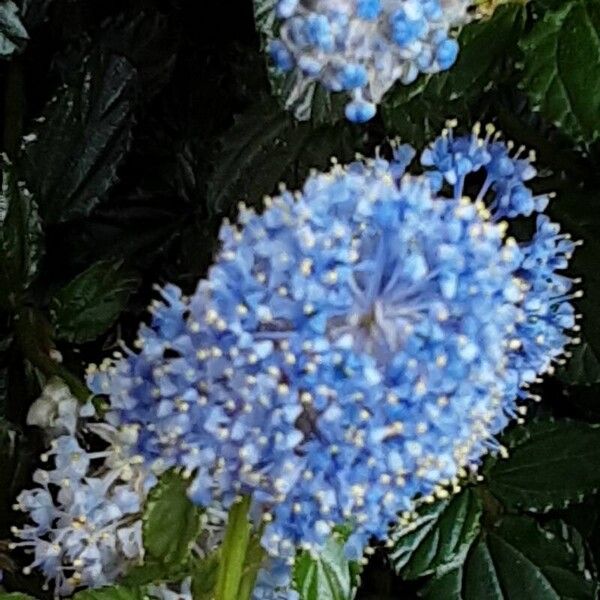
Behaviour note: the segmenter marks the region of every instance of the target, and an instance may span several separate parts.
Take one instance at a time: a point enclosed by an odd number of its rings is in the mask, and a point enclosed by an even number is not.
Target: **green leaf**
[[[186,561],[190,553],[190,547],[199,536],[201,525],[201,510],[192,504],[187,496],[187,488],[189,483],[174,472],[167,472],[161,479],[155,488],[151,491],[146,506],[143,518],[143,539],[147,558],[173,567]]]
[[[117,180],[117,169],[129,146],[133,121],[132,111],[137,73],[129,62],[121,57],[112,56],[106,59],[87,59],[76,83],[63,86],[44,111],[43,122],[35,133],[38,140],[26,146],[24,166],[27,180],[38,202],[44,220],[48,223],[65,222],[88,214]]]
[[[461,596],[463,572],[462,566],[455,569],[433,578],[420,590],[419,597],[428,600],[463,600],[462,594]]]
[[[413,579],[436,572],[440,573],[451,570],[462,563],[473,541],[479,532],[482,503],[478,496],[472,488],[467,488],[462,492],[453,496],[449,499],[421,507],[418,516],[410,525],[400,528],[392,534],[391,539],[394,544],[389,556],[394,569],[405,579]]]
[[[460,52],[456,63],[450,70],[430,76],[422,76],[413,84],[408,86],[396,85],[383,100],[382,113],[387,130],[399,135],[406,140],[422,146],[433,135],[437,135],[447,119],[452,116],[464,119],[468,117],[471,106],[482,97],[483,93],[497,85],[504,65],[512,57],[525,23],[525,11],[522,5],[510,4],[498,8],[490,20],[467,25],[459,35]]]
[[[218,553],[214,553],[201,560],[193,567],[192,586],[192,597],[196,600],[213,600],[214,596],[214,592],[217,582],[219,563],[219,557]]]
[[[114,587],[107,587],[94,590],[88,590],[77,593],[73,598],[76,600],[143,600],[144,595],[141,589],[137,588],[131,588],[120,586],[116,586]]]
[[[14,593],[0,593],[0,600],[34,600],[33,597],[28,595],[16,592]]]
[[[57,337],[75,343],[81,343],[93,340],[109,329],[126,305],[130,295],[139,285],[139,278],[123,268],[122,262],[100,261],[79,275],[57,293],[51,302],[50,308]]]
[[[215,170],[209,182],[208,195],[208,205],[214,213],[226,212],[239,201],[248,201],[256,205],[263,197],[276,191],[277,184],[284,180],[290,184],[301,185],[300,181],[295,180],[295,175],[302,175],[310,168],[326,168],[330,157],[334,155],[341,159],[352,156],[350,149],[357,150],[355,135],[346,123],[335,126],[327,125],[316,128],[307,123],[297,123],[291,116],[284,112],[271,100],[266,100],[252,107],[245,113],[237,117],[234,124],[221,141],[222,149],[215,161]],[[302,173],[296,172],[295,165],[302,165]]]
[[[19,10],[17,5],[11,0],[3,0],[0,4],[0,58],[7,58],[22,51],[29,37],[27,32],[19,18]]]
[[[600,425],[591,425],[579,422],[562,420],[557,422],[547,421],[534,422],[515,430],[512,435],[518,442],[512,443],[508,437],[508,444],[511,448],[509,459],[496,461],[488,473],[489,490],[510,509],[522,509],[538,512],[545,512],[552,509],[565,507],[600,488]]]
[[[588,342],[584,342],[572,350],[572,356],[568,361],[566,366],[558,370],[558,377],[565,383],[569,385],[586,385],[588,386],[600,383],[600,361],[595,351]]]
[[[294,569],[294,587],[299,592],[301,600],[350,600],[356,583],[355,572],[345,555],[342,541],[338,539],[330,539],[318,558],[314,558],[307,552],[303,552],[297,557]]]
[[[582,240],[584,244],[576,249],[569,272],[575,276],[583,276],[583,283],[576,288],[583,288],[584,297],[577,302],[578,307],[583,315],[581,336],[585,345],[588,345],[591,352],[595,357],[600,357],[600,312],[597,308],[600,304],[600,271],[597,267],[600,254],[600,240],[597,234],[600,224],[600,195],[597,190],[575,190],[570,186],[559,193],[557,198],[550,203],[548,213],[563,226],[564,231],[572,235],[575,240]],[[567,366],[567,370],[572,368],[571,375],[581,373],[585,380],[576,383],[586,384],[597,377],[594,373],[594,360],[588,355],[586,362],[580,367],[576,366],[578,361],[586,356],[575,352],[575,356]]]
[[[544,11],[542,19],[534,27],[530,34],[520,43],[524,54],[524,70],[522,84],[530,99],[533,110],[539,111],[548,119],[578,140],[592,142],[600,133],[600,75],[597,66],[600,61],[600,2],[596,0],[572,0],[564,3],[554,11]]]
[[[563,525],[563,535],[556,534],[556,528],[542,529],[534,520],[527,517],[507,517],[483,536],[471,550],[463,567],[447,573],[429,583],[421,592],[421,597],[431,600],[443,599],[448,600],[529,600],[533,599],[556,600],[594,600],[597,589],[579,555],[570,543],[571,535],[568,526]]]
[[[21,182],[17,182],[12,167],[8,166],[4,171],[2,185],[0,192],[0,305],[9,305],[13,307],[18,305],[21,294],[29,285],[37,274],[42,251],[42,231],[36,204],[31,195]]]
[[[0,419],[0,455],[2,459],[0,463],[0,537],[9,536],[10,527],[14,524],[14,515],[11,510],[16,497],[26,483],[30,482],[30,473],[35,461],[31,445],[22,433],[7,421]]]
[[[20,11],[22,15],[22,19],[27,28],[31,31],[34,28],[42,24],[46,20],[47,16],[48,10],[53,0],[20,0]]]

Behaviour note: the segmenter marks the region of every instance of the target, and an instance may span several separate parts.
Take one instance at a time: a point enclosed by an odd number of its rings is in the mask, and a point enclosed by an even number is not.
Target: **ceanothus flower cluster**
[[[352,98],[346,108],[346,117],[352,122],[365,122],[372,118],[382,97],[397,80],[406,85],[412,83],[420,73],[434,73],[448,69],[454,64],[459,50],[458,43],[451,35],[452,28],[467,23],[470,18],[468,10],[473,0],[278,0],[276,10],[281,22],[279,37],[270,44],[269,51],[275,66],[282,71],[295,71],[296,87],[290,97],[301,96],[301,90],[315,80],[332,92],[348,91]]]
[[[89,371],[91,389],[110,396],[109,422],[136,432],[135,450],[152,468],[182,468],[190,478],[189,497],[198,504],[229,506],[243,495],[251,496],[253,523],[263,523],[262,544],[271,557],[291,561],[299,547],[317,553],[339,525],[352,530],[345,547],[349,558],[359,558],[371,538],[384,539],[399,512],[411,510],[415,498],[444,494],[466,468],[476,468],[485,452],[501,449],[493,437],[524,410],[529,386],[558,362],[576,327],[571,280],[562,273],[576,245],[542,214],[550,196],[533,194],[527,182],[537,174],[530,157],[525,157],[488,128],[484,137],[477,126],[470,135],[456,136],[450,127],[421,154],[422,175],[405,173],[415,153],[409,146],[396,147],[391,162],[379,157],[310,175],[301,192],[281,191],[260,214],[241,205],[238,223],[221,227],[221,251],[209,273],[189,299],[171,284],[161,290],[163,301],[153,304],[151,326],[142,326],[134,352]],[[519,241],[510,236],[508,219],[532,216],[536,223],[533,238]]]
[[[80,441],[81,420],[94,414],[91,404],[80,407],[63,382],[55,379],[50,381],[29,411],[28,422],[45,428],[56,435],[48,452],[41,459],[52,464],[50,468],[36,470],[33,479],[38,487],[21,492],[14,508],[28,513],[32,523],[13,530],[13,534],[22,541],[11,544],[11,548],[22,547],[34,554],[34,560],[25,572],[38,568],[43,572],[48,582],[53,581],[53,591],[59,595],[68,595],[80,587],[99,587],[111,583],[131,565],[143,558],[141,510],[148,491],[157,480],[147,469],[142,457],[132,454],[132,428],[122,427],[117,429],[105,423],[87,423],[86,429],[105,442],[106,449],[98,451],[88,451]]]

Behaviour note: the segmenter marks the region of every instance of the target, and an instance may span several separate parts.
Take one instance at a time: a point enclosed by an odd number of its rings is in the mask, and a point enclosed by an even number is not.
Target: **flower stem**
[[[247,552],[250,540],[251,528],[248,518],[248,513],[250,505],[250,497],[245,497],[230,508],[228,522],[220,553],[220,561],[215,598],[217,600],[248,600],[252,590],[242,590],[242,583]],[[242,591],[245,595],[240,595]]]

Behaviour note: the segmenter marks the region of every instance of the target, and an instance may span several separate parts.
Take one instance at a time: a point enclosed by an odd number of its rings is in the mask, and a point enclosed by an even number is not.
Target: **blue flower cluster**
[[[273,62],[278,69],[285,72],[296,70],[297,88],[291,95],[295,97],[308,82],[317,81],[332,92],[347,91],[353,96],[346,108],[346,117],[352,122],[365,122],[373,117],[378,103],[389,88],[398,80],[405,84],[412,83],[420,73],[435,73],[450,68],[455,61],[459,50],[457,41],[450,35],[451,28],[468,23],[471,0],[278,0],[276,11],[281,20],[280,37],[272,42],[269,49]]]
[[[243,495],[251,495],[253,522],[263,524],[262,544],[270,556],[291,562],[298,548],[318,553],[338,525],[349,526],[353,532],[345,546],[349,558],[359,558],[371,537],[383,539],[400,511],[411,510],[415,498],[444,494],[466,468],[475,468],[486,451],[500,449],[494,436],[523,411],[528,386],[557,361],[576,330],[571,279],[561,273],[576,245],[544,216],[538,214],[535,236],[518,242],[508,235],[508,218],[534,215],[545,208],[549,196],[533,194],[526,183],[536,174],[530,157],[523,157],[489,128],[483,136],[477,126],[470,135],[456,136],[450,127],[421,154],[422,176],[404,173],[415,152],[407,146],[396,147],[391,162],[378,157],[310,176],[301,192],[280,191],[260,215],[241,205],[238,224],[223,224],[220,235],[222,249],[209,273],[189,299],[171,284],[161,290],[163,301],[153,304],[151,325],[142,327],[133,353],[89,370],[91,390],[111,397],[110,423],[136,430],[135,450],[154,468],[182,467],[190,478],[189,496],[196,504],[229,506]]]
[[[87,424],[88,429],[108,444],[105,450],[93,452],[86,450],[80,442],[81,418],[93,416],[91,404],[80,408],[64,383],[55,379],[50,381],[29,411],[28,422],[43,427],[56,434],[49,451],[41,458],[51,466],[36,471],[33,478],[38,487],[21,492],[14,508],[26,512],[33,523],[20,528],[13,528],[13,534],[22,541],[11,544],[12,548],[21,547],[34,554],[33,563],[24,570],[27,575],[35,567],[43,572],[48,582],[53,581],[52,591],[58,595],[69,595],[79,587],[98,587],[111,583],[132,564],[139,561],[143,555],[141,509],[149,489],[154,485],[156,478],[147,471],[142,457],[133,455],[131,444],[133,429],[125,426],[118,430],[107,424]]]

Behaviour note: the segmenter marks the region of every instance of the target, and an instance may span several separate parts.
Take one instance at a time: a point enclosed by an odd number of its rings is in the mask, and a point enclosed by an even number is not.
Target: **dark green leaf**
[[[179,39],[168,26],[168,19],[160,13],[147,10],[138,12],[132,19],[130,15],[122,15],[116,22],[110,21],[101,39],[102,46],[106,51],[127,58],[139,73],[140,82],[146,94],[152,95],[158,92],[168,80],[171,74],[175,63],[177,46]]]
[[[49,223],[62,222],[88,214],[117,179],[117,168],[129,146],[133,121],[131,110],[135,92],[136,72],[129,62],[121,57],[112,56],[106,59],[87,59],[77,85],[63,86],[44,111],[44,121],[36,132],[37,141],[26,146],[25,155],[26,178],[34,193],[45,221]]]
[[[576,347],[572,351],[572,356],[568,361],[567,365],[558,371],[559,378],[565,383],[569,385],[592,385],[600,382],[600,361],[591,345],[586,342]]]
[[[577,288],[582,288],[584,293],[583,298],[577,302],[583,315],[581,337],[595,357],[600,356],[600,312],[597,308],[600,304],[600,271],[597,267],[600,254],[600,240],[597,234],[600,223],[600,195],[595,191],[578,191],[569,187],[569,189],[561,191],[556,199],[550,203],[549,212],[575,240],[583,240],[583,245],[576,249],[572,262],[571,272],[576,276],[583,276],[583,283]],[[577,383],[588,384],[587,377],[594,379],[593,362],[588,355],[587,366],[593,369],[586,371],[585,366],[577,367],[577,361],[583,355],[577,355],[574,359],[574,363],[567,365],[567,369],[573,369],[570,374],[581,373],[585,379]]]
[[[531,423],[525,427],[518,428],[513,435],[519,438],[518,443],[512,445],[509,437],[510,457],[506,460],[497,461],[490,470],[488,483],[490,491],[509,508],[544,512],[554,508],[562,508],[592,492],[600,487],[600,426],[571,421],[544,421]]]
[[[120,262],[101,261],[92,266],[60,290],[52,300],[50,308],[58,337],[76,343],[82,343],[95,339],[107,330],[117,318],[127,303],[130,295],[138,286],[140,279],[124,268]]]
[[[195,600],[212,600],[214,596],[214,590],[217,582],[219,563],[219,558],[218,553],[214,553],[201,560],[193,567],[192,588],[192,595]]]
[[[579,555],[570,542],[573,533],[564,524],[560,534],[556,533],[556,528],[543,529],[532,519],[525,517],[507,517],[483,536],[471,550],[463,567],[447,573],[430,583],[423,589],[421,596],[430,600],[530,600],[534,599],[555,600],[594,600],[597,589]]]
[[[24,27],[19,18],[19,10],[17,5],[11,0],[3,0],[0,4],[0,58],[7,58],[22,51],[29,37]]]
[[[393,547],[390,553],[390,559],[396,571],[406,579],[413,579],[436,572],[441,573],[461,565],[474,539],[479,532],[482,509],[481,501],[472,488],[468,488],[447,500],[439,501],[431,505],[425,505],[418,511],[419,515],[410,525],[399,529],[392,535]]]
[[[20,0],[20,11],[22,15],[22,19],[28,29],[35,28],[45,21],[47,16],[48,10],[53,0]]]
[[[462,566],[453,570],[447,572],[430,580],[419,593],[419,597],[429,600],[464,600],[461,594],[463,573]]]
[[[170,564],[160,560],[145,557],[143,564],[134,567],[128,570],[125,576],[120,579],[120,584],[130,587],[136,587],[165,582],[175,582],[180,581],[189,575],[189,566],[188,562],[175,564]]]
[[[246,113],[237,117],[234,125],[222,139],[222,149],[215,162],[215,171],[209,183],[208,205],[215,212],[225,212],[241,200],[248,200],[255,205],[264,196],[274,192],[278,183],[283,180],[289,181],[294,178],[293,165],[301,164],[307,168],[312,167],[326,168],[329,159],[333,154],[341,158],[352,144],[353,135],[347,125],[312,127],[307,123],[297,123],[270,100],[253,107]]]
[[[24,435],[4,419],[0,419],[0,455],[2,459],[0,463],[0,537],[8,534],[10,526],[14,524],[14,515],[11,510],[15,498],[29,479],[33,462],[32,449]]]
[[[116,586],[114,587],[107,587],[94,590],[88,590],[77,593],[74,597],[75,600],[143,600],[144,595],[141,589],[135,588],[129,588],[121,586]]]
[[[511,4],[497,9],[493,17],[488,21],[472,23],[464,28],[459,37],[460,51],[456,64],[449,70],[429,77],[423,76],[410,86],[397,85],[387,94],[382,107],[382,112],[387,129],[408,141],[422,145],[433,135],[437,135],[448,117],[466,118],[473,103],[481,98],[483,92],[498,83],[500,73],[505,63],[515,52],[516,45],[524,26],[525,11],[523,6]]]
[[[303,552],[296,560],[294,571],[294,585],[302,600],[351,600],[355,579],[350,563],[345,556],[342,541],[331,538],[318,558],[312,558],[309,553]]]
[[[14,593],[1,593],[0,591],[0,600],[34,600],[33,597],[28,595],[16,592]]]
[[[2,188],[0,195],[0,304],[17,305],[21,294],[29,285],[37,275],[39,262],[42,251],[42,231],[36,204],[31,195],[20,182],[16,181],[12,166],[4,169]]]
[[[289,116],[272,106],[267,111],[262,107],[236,118],[236,122],[223,140],[223,148],[216,161],[216,170],[209,184],[208,202],[210,207],[216,212],[221,212],[227,207],[235,204],[240,198],[233,195],[242,180],[250,173],[257,176],[257,171],[252,168],[253,164],[264,152],[278,143],[282,135],[290,130],[291,125]]]
[[[588,142],[595,140],[600,133],[600,73],[597,66],[600,61],[600,2],[596,0],[573,0],[563,3],[553,11],[544,11],[542,20],[537,23],[529,35],[521,42],[525,67],[522,84],[529,96],[534,110],[540,110],[543,115],[576,139]]]
[[[143,520],[143,533],[144,545],[148,559],[159,561],[171,566],[183,563],[189,556],[191,546],[198,537],[201,525],[201,510],[192,504],[187,496],[187,488],[189,483],[173,472],[168,472],[161,479],[159,483],[151,492],[146,505]]]

